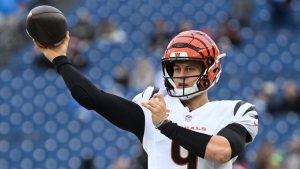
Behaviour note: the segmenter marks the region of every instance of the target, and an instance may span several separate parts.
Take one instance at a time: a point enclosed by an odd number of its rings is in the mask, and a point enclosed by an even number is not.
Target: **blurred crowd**
[[[255,163],[257,169],[299,169],[300,167],[300,139],[298,138],[292,138],[288,143],[284,149],[280,149],[278,148],[272,143],[268,141],[263,142],[260,146],[259,150],[258,155],[256,158]]]
[[[264,113],[268,113],[275,116],[284,113],[291,112],[300,113],[300,101],[299,90],[295,81],[291,79],[288,79],[279,85],[281,86],[276,85],[274,82],[270,81],[264,82],[260,91],[257,91],[256,97],[255,97],[253,101],[259,111],[260,112]]]

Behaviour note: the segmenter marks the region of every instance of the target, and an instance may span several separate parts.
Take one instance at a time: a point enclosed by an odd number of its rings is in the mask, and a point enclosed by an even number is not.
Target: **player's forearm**
[[[53,63],[57,68],[59,72],[62,76],[64,80],[74,99],[81,105],[87,109],[94,110],[100,114],[108,120],[117,126],[123,129],[131,132],[138,136],[141,141],[144,129],[144,115],[141,107],[133,102],[111,94],[105,92],[98,89],[87,79],[80,73],[70,64],[67,62],[67,58],[61,55],[61,57],[54,59]]]
[[[53,62],[53,63],[57,70],[62,76],[64,80],[74,99],[81,105],[86,108],[90,110],[95,110],[98,105],[103,103],[98,103],[97,100],[98,95],[102,96],[102,91],[98,90],[92,83],[78,72],[69,62],[66,56],[60,56],[56,58],[55,58]]]
[[[212,136],[210,135],[205,134],[192,131],[177,125],[177,124],[170,121],[157,128],[161,131],[161,133],[165,135],[172,140],[186,149],[190,152],[204,159],[206,147]]]
[[[240,153],[244,146],[246,137],[247,130],[238,124],[234,124],[226,126],[218,135],[211,136],[206,134],[193,131],[187,129],[177,125],[176,123],[169,122],[158,128],[162,134],[166,135],[169,138],[186,149],[190,152],[200,157],[219,163],[224,163],[234,157],[239,153]],[[236,134],[234,130],[233,132],[231,129],[232,126],[236,127],[240,130],[240,134]],[[227,138],[231,136],[233,138]]]

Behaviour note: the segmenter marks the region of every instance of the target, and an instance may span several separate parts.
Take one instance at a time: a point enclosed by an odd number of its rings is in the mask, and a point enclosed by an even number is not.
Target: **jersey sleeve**
[[[106,92],[102,90],[97,88],[91,81],[84,76],[75,68],[68,62],[67,57],[63,56],[60,56],[53,60],[53,63],[63,78],[73,98],[82,106],[90,110],[94,110],[100,115],[112,123],[116,126],[122,129],[130,132],[134,134],[141,140],[143,135],[144,127],[144,123],[145,117],[142,108],[137,104],[131,101],[126,99]]]
[[[254,105],[246,102],[240,101],[238,101],[234,109],[234,115],[233,122],[231,123],[236,123],[240,124],[245,127],[248,132],[247,139],[246,137],[246,142],[249,143],[253,141],[257,134],[258,130],[258,114],[256,110]]]
[[[132,100],[133,102],[139,105],[141,105],[142,97],[143,99],[142,94],[144,93],[139,93],[139,94],[135,96]]]
[[[149,86],[141,93],[135,96],[132,101],[141,106],[142,109],[144,114],[145,119],[143,137],[142,141],[144,149],[148,152],[148,149],[151,141],[155,136],[153,135],[155,135],[153,131],[155,131],[156,130],[152,122],[151,111],[141,105],[141,103],[148,100],[152,97],[154,93],[157,93],[160,89],[156,87],[150,86]]]

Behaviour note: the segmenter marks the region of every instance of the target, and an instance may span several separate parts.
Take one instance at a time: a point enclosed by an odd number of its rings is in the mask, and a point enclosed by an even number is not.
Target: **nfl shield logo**
[[[185,121],[188,122],[190,122],[192,120],[192,116],[190,115],[186,115],[185,117]]]

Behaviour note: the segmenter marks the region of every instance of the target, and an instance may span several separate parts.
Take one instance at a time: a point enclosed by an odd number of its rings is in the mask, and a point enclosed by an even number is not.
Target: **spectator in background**
[[[233,0],[232,11],[232,17],[238,21],[240,26],[242,27],[246,27],[250,26],[251,20],[251,16],[253,9],[254,4],[252,0]]]
[[[158,19],[155,23],[154,33],[153,34],[150,41],[150,48],[153,50],[157,51],[161,51],[162,52],[166,47],[169,41],[170,41],[172,36],[168,25],[166,21],[165,20],[161,18],[162,19]]]
[[[267,82],[264,82],[261,88],[256,94],[255,98],[253,101],[253,102],[256,107],[258,111],[263,113],[265,112],[269,112],[269,109],[273,107],[273,106],[277,104],[276,99],[277,90],[275,85],[274,83],[270,81],[265,81]]]
[[[283,88],[283,98],[277,104],[277,105],[268,106],[269,112],[276,114],[276,113],[285,112],[295,112],[299,114],[300,112],[300,98],[296,83],[292,80],[289,80],[285,82]]]
[[[190,20],[184,20],[180,21],[180,22],[178,26],[176,34],[180,33],[181,32],[189,30],[193,30],[193,22]]]
[[[80,166],[79,169],[96,169],[94,165],[94,161],[92,157],[92,156],[89,155],[83,158]]]
[[[260,148],[258,150],[255,162],[256,168],[257,169],[268,169],[269,165],[270,167],[270,162],[272,154],[273,154],[274,148],[272,143],[268,141],[264,141],[260,146]]]
[[[118,157],[113,163],[111,168],[110,166],[110,169],[147,169],[147,155],[145,151],[141,147],[135,156],[132,158],[122,156]]]
[[[68,54],[69,59],[72,64],[79,69],[82,69],[86,67],[87,66],[87,62],[86,58],[82,56],[82,50],[80,46],[80,39],[79,39],[76,37],[72,37],[72,38],[69,43]]]
[[[131,160],[129,158],[125,157],[121,157],[123,156],[120,157],[113,162],[111,169],[132,169],[130,168],[131,164]]]
[[[151,63],[146,57],[142,56],[143,57],[138,57],[135,62],[135,66],[132,72],[131,73],[129,80],[129,84],[132,88],[140,90],[141,89],[145,88],[146,86],[153,85],[155,73],[153,65]]]
[[[238,157],[235,162],[233,166],[233,169],[250,169],[249,165],[247,164],[245,160],[245,155],[243,151]]]
[[[271,156],[270,162],[269,163],[269,167],[268,165],[267,169],[283,169],[283,161],[284,157],[283,153],[279,150],[277,151],[275,151]]]
[[[239,46],[242,42],[242,40],[240,32],[240,28],[238,24],[235,20],[228,18],[226,18],[221,24],[219,29],[218,38],[218,42],[222,44],[222,46],[228,46],[228,48],[232,48],[232,46]]]
[[[88,42],[94,39],[95,29],[93,25],[91,24],[91,20],[89,12],[86,10],[79,10],[79,11],[77,14],[77,18],[78,20],[72,31],[72,35],[77,37],[82,41],[86,41]]]
[[[107,167],[110,169],[147,169],[147,155],[145,151],[144,151],[142,146],[139,146],[138,150],[137,151],[132,157],[124,156],[120,156],[116,159],[113,162],[111,166],[112,167]]]
[[[203,26],[205,27],[201,27],[200,30],[204,32],[208,35],[215,41],[217,41],[217,37],[216,33],[217,35],[215,28],[214,28],[210,26]]]
[[[26,0],[0,0],[0,49],[1,53],[0,60],[0,66],[7,64],[11,58],[14,52],[18,51],[26,41],[28,37],[27,36],[24,32],[25,28],[24,20],[27,15],[27,6],[28,6],[30,2]]]
[[[124,89],[128,89],[129,79],[129,72],[126,66],[122,65],[117,65],[117,66],[114,70],[114,77],[113,77],[115,81],[120,87]]]
[[[290,20],[289,22],[291,15],[291,4],[292,0],[268,0],[270,4],[271,9],[271,13],[272,23],[274,28],[279,28],[285,26],[290,25]]]
[[[139,150],[141,150],[135,155],[137,155],[133,161],[133,169],[147,169],[148,167],[147,168],[148,164],[148,158],[147,153],[143,150],[142,145]]]
[[[285,169],[300,169],[300,142],[299,138],[292,138],[289,143],[288,148],[287,157],[286,155],[285,164]]]
[[[125,42],[125,41],[127,37],[126,32],[122,30],[117,28],[114,23],[110,20],[105,20],[97,29],[96,34],[97,38],[98,38],[104,42],[111,43],[121,43]]]

